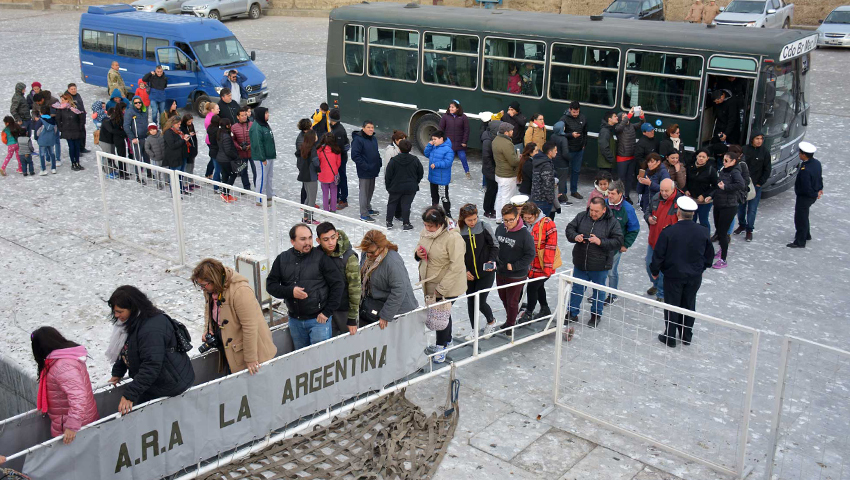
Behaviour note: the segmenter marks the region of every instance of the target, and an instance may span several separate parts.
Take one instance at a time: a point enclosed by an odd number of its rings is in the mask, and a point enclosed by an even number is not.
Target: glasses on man
[[[513,223],[517,221],[517,217],[511,217],[503,216],[503,221],[507,223]]]

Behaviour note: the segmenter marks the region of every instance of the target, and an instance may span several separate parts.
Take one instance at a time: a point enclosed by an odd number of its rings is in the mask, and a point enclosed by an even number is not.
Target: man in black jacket
[[[734,131],[736,130],[738,121],[738,112],[734,101],[730,100],[732,94],[729,90],[719,89],[712,92],[713,109],[715,114],[715,118],[714,135],[711,141],[711,150],[716,159],[718,171],[722,166],[722,156],[728,149],[726,143],[727,139],[732,140]]]
[[[390,159],[385,172],[385,184],[389,197],[387,206],[386,223],[388,229],[393,227],[392,219],[397,207],[401,207],[403,226],[403,230],[412,230],[413,226],[410,222],[410,216],[411,206],[424,174],[424,169],[419,158],[411,154],[412,144],[408,139],[402,139],[398,144],[401,153]]]
[[[657,153],[658,147],[656,142],[654,129],[650,123],[643,123],[641,127],[642,136],[635,145],[634,161],[638,168],[645,168],[646,157],[651,153]]]
[[[770,153],[764,145],[764,135],[760,132],[754,131],[750,145],[745,146],[743,150],[744,160],[748,168],[750,178],[755,188],[755,198],[739,205],[738,212],[738,226],[733,233],[739,234],[746,230],[746,241],[752,241],[755,220],[761,196],[762,187],[769,178],[771,173],[772,165]]]
[[[678,222],[662,230],[656,242],[650,267],[654,279],[663,272],[665,303],[691,311],[695,310],[696,295],[700,287],[704,270],[711,266],[715,252],[707,229],[692,221],[697,208],[696,202],[689,197],[680,196],[677,201],[677,212]],[[680,313],[665,310],[665,333],[657,335],[660,341],[670,347],[675,347],[677,330],[684,345],[689,345],[691,341],[694,318]]]
[[[602,285],[606,282],[608,271],[612,268],[614,256],[624,244],[624,235],[619,222],[609,210],[603,197],[596,197],[591,200],[587,210],[576,215],[566,228],[566,237],[569,242],[576,244],[573,248],[572,257],[574,267],[573,274],[575,278]],[[566,320],[570,322],[577,321],[582,299],[585,291],[585,286],[574,282],[571,293],[569,309]],[[596,327],[603,312],[604,293],[594,289],[590,320],[587,326]]]
[[[220,90],[220,100],[218,103],[220,110],[219,115],[221,119],[230,119],[233,125],[238,124],[238,117],[241,107],[239,103],[233,100],[231,90],[225,87]],[[158,121],[153,119],[152,119],[154,121]]]
[[[292,227],[289,232],[292,248],[281,253],[275,260],[268,276],[266,288],[269,294],[275,297],[284,299],[288,310],[289,320],[289,330],[296,350],[332,338],[332,324],[328,320],[339,307],[344,293],[345,283],[343,275],[328,256],[319,249],[313,249],[313,233],[306,224],[300,223]]]
[[[811,207],[823,194],[823,184],[821,163],[813,157],[817,147],[808,142],[800,142],[799,147],[799,157],[802,161],[795,182],[795,190],[796,198],[794,220],[796,232],[794,242],[785,245],[790,248],[805,248],[806,242],[811,239],[809,219],[809,211]]]
[[[577,192],[578,180],[583,160],[583,156],[587,141],[587,135],[588,127],[586,117],[580,111],[580,103],[574,100],[570,105],[568,110],[561,119],[565,125],[564,135],[568,139],[570,163],[570,185],[571,193]]]
[[[516,101],[512,101],[509,106],[506,113],[501,117],[501,121],[513,125],[511,140],[518,152],[522,150],[527,122],[528,124],[526,117],[521,113],[520,104]]]
[[[340,111],[335,108],[330,111],[329,115],[330,131],[334,136],[338,146],[342,149],[341,156],[341,162],[338,173],[340,178],[337,190],[338,191],[337,198],[338,202],[337,209],[342,209],[347,207],[348,190],[346,170],[346,166],[348,158],[348,152],[350,149],[350,143],[345,129],[340,122]]]

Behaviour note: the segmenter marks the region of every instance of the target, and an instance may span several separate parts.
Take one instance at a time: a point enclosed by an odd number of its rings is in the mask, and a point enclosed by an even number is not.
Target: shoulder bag
[[[334,184],[338,185],[340,181],[340,177],[338,173],[339,172],[334,172],[333,168],[329,162],[326,156],[323,151],[318,152],[320,153],[328,166],[334,174]]]

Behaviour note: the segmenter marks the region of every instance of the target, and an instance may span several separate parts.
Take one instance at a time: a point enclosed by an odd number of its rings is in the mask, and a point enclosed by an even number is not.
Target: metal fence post
[[[770,480],[773,472],[776,448],[777,443],[785,392],[788,360],[791,344],[790,338],[786,337],[783,340],[775,397],[774,409],[766,462],[766,470],[765,480]]]
[[[98,151],[96,154],[97,170],[101,189],[101,193],[103,208],[103,216],[106,233],[108,238],[112,239],[108,208],[105,177],[103,165],[103,152]]]
[[[737,465],[737,472],[741,480],[745,477],[745,468],[747,443],[749,432],[748,430],[751,413],[751,406],[754,389],[757,363],[757,355],[760,336],[760,332],[757,330],[753,332],[753,338],[750,356],[750,361],[747,378],[747,389],[744,401],[744,416],[739,434],[739,451]]]
[[[274,251],[276,252],[280,249],[280,245],[278,235],[278,224],[277,207],[276,196],[271,198],[272,203],[271,208],[271,235],[273,246]],[[272,260],[270,256],[269,261]]]
[[[176,170],[171,170],[170,175],[171,190],[175,219],[175,223],[179,252],[178,264],[182,265],[186,265],[186,250],[183,226],[182,205],[181,197],[180,178]]]
[[[479,354],[479,338],[480,316],[480,297],[479,292],[475,291],[474,303],[475,311],[474,309],[473,328],[474,341],[473,344],[473,356],[478,358]]]
[[[272,261],[271,250],[270,245],[271,245],[269,228],[268,197],[262,197],[261,204],[261,208],[263,208],[263,220],[264,240],[264,244],[267,261],[271,263]]]
[[[563,330],[564,307],[566,298],[565,293],[566,289],[567,277],[562,273],[558,278],[558,294],[557,298],[558,304],[555,313],[556,332],[555,339],[555,360],[554,371],[553,394],[553,404],[558,401],[559,391],[559,386]]]

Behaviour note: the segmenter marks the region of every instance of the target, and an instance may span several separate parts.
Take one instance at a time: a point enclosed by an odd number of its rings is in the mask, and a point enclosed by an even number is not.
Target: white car
[[[252,19],[256,19],[260,18],[262,11],[270,8],[269,0],[188,0],[183,5],[180,13],[194,16],[216,20],[220,20],[233,17],[246,16]]]
[[[714,20],[715,25],[737,26],[763,28],[790,28],[793,20],[794,4],[786,4],[784,0],[733,0]]]
[[[839,6],[832,11],[824,20],[820,21],[821,24],[817,30],[818,36],[817,46],[824,46],[850,47],[850,6]]]
[[[186,0],[136,0],[130,4],[138,11],[175,14],[180,14],[182,5],[184,4]]]

